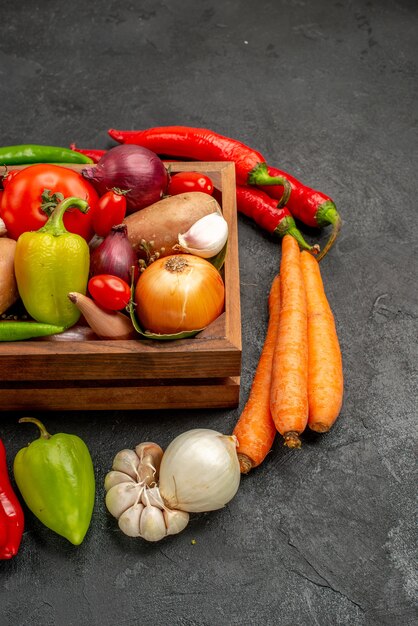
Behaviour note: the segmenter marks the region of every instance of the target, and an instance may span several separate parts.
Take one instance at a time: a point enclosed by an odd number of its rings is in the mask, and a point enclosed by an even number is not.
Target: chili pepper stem
[[[332,224],[333,228],[330,236],[326,244],[317,257],[318,262],[325,256],[334,244],[340,232],[342,224],[341,218],[333,202],[325,202],[320,208],[317,213],[317,217],[318,225],[321,226],[328,224]]]
[[[44,226],[37,231],[40,232],[47,232],[57,237],[67,232],[63,222],[63,216],[66,210],[73,206],[86,214],[90,207],[86,201],[76,197],[68,197],[57,205],[54,209],[48,220]]]
[[[40,432],[40,438],[45,439],[49,439],[52,437],[51,436],[46,429],[40,420],[30,417],[24,417],[19,419],[19,423],[34,423],[39,428]]]
[[[251,185],[279,185],[283,186],[283,194],[279,201],[278,206],[279,208],[287,204],[292,190],[290,182],[283,176],[270,176],[268,172],[268,168],[266,163],[258,163],[248,175],[248,183]]]

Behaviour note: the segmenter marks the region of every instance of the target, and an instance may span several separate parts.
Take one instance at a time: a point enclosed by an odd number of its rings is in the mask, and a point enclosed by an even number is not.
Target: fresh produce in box
[[[171,176],[168,184],[167,195],[176,195],[187,192],[194,191],[200,191],[212,195],[214,191],[214,187],[210,177],[200,172],[180,172]]]
[[[125,217],[127,208],[126,195],[127,191],[123,191],[119,189],[115,188],[106,192],[100,198],[94,216],[93,225],[95,233],[99,236],[106,237],[110,232],[113,227],[121,223]]]
[[[16,246],[16,241],[6,237],[1,237],[0,240],[0,314],[4,313],[11,306],[18,300],[19,296],[14,269],[14,261]]]
[[[33,144],[20,144],[22,145],[6,146],[0,147],[0,163],[4,165],[29,164],[40,163],[72,163],[87,164],[92,162],[92,159],[83,154],[64,147]]]
[[[94,233],[93,226],[94,214],[98,200],[98,195],[93,186],[78,173],[65,167],[47,164],[29,165],[21,170],[11,170],[3,180],[4,190],[1,200],[0,215],[5,223],[9,237],[17,240],[23,232],[38,230],[46,223],[54,207],[65,197],[73,196],[81,198],[87,202],[89,210],[86,214],[78,211],[68,211],[64,217],[64,224],[68,231],[78,234],[88,241],[92,238]]]
[[[173,254],[179,250],[178,234],[186,233],[200,218],[213,213],[222,214],[221,208],[214,198],[202,192],[190,192],[166,198],[126,217],[124,221],[128,229],[128,238],[138,257],[148,261],[159,257]]]
[[[217,269],[209,262],[197,256],[181,254],[160,258],[147,267],[138,280],[135,292],[135,303],[136,313],[142,327],[147,331],[160,334],[171,334],[202,329],[211,323],[222,313],[224,306],[225,292],[223,280]]]
[[[110,190],[116,188],[125,192],[127,213],[132,213],[158,201],[165,193],[168,181],[168,174],[163,163],[155,153],[139,146],[116,146],[104,154],[97,164],[83,169],[81,174],[93,184],[101,197]]]
[[[116,340],[131,339],[138,336],[130,318],[118,311],[107,310],[98,305],[90,298],[82,294],[75,292],[70,292],[68,295],[69,300],[76,306],[83,315],[86,321],[92,330],[99,338]]]
[[[135,268],[135,276],[137,279],[138,271],[138,261],[134,250],[128,238],[126,224],[119,224],[112,227],[108,234],[98,245],[93,247],[90,244],[90,276],[94,276],[100,274],[110,274],[118,277],[130,284],[132,268]]]
[[[18,452],[14,460],[14,477],[27,506],[43,524],[75,545],[81,544],[90,525],[94,505],[95,491],[95,480],[92,460],[88,449],[83,440],[74,434],[60,433],[50,435],[39,420],[30,417],[20,418],[19,422],[33,423],[39,428],[40,437]]]
[[[64,200],[54,208],[46,224],[36,232],[24,232],[17,241],[15,257],[15,272],[19,293],[27,312],[37,321],[69,327],[76,323],[80,316],[80,312],[68,298],[67,294],[71,291],[86,292],[90,259],[88,243],[81,236],[67,231],[62,220],[66,210],[75,208],[84,213],[88,210],[87,202],[79,198],[71,197]]]
[[[178,238],[179,247],[183,252],[187,252],[203,258],[209,259],[214,257],[222,251],[227,242],[228,236],[228,225],[221,213],[215,212],[201,218],[196,222],[184,233],[179,233]]]
[[[120,311],[126,308],[130,300],[131,294],[131,288],[124,280],[115,275],[107,274],[100,274],[92,277],[88,283],[88,290],[93,299],[101,306],[107,310],[116,311]]]
[[[57,325],[31,321],[24,321],[6,320],[0,322],[0,341],[21,341],[38,337],[43,337],[62,333],[66,330],[66,326],[57,326]]]

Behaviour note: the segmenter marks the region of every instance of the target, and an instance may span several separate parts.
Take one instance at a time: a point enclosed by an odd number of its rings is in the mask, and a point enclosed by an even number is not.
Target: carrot
[[[307,294],[308,328],[308,396],[309,410],[308,425],[310,429],[321,433],[329,430],[337,418],[341,409],[343,397],[343,373],[341,352],[332,311],[325,293],[318,262],[311,254],[301,252],[301,266]]]
[[[285,235],[282,241],[282,255],[280,269],[280,280],[281,286],[279,331],[274,353],[272,370],[270,404],[271,412],[277,430],[284,438],[284,444],[291,448],[301,448],[301,441],[299,436],[305,429],[308,417],[308,399],[307,388],[308,366],[307,311],[305,287],[302,274],[299,246],[295,239],[289,235]]]
[[[264,460],[271,448],[277,431],[270,412],[270,386],[273,354],[278,332],[280,299],[280,279],[277,275],[272,283],[269,295],[269,320],[264,344],[255,373],[247,402],[232,433],[237,437],[239,445],[237,449],[241,473],[246,474],[253,468],[257,467]]]

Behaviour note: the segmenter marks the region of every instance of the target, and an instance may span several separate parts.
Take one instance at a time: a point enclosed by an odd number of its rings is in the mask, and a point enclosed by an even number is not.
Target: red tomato
[[[100,197],[93,221],[93,226],[96,234],[102,237],[106,237],[110,232],[112,227],[122,223],[126,213],[127,204],[125,195],[116,190],[112,189]]]
[[[130,301],[131,293],[129,285],[121,278],[107,274],[103,274],[92,277],[89,281],[88,289],[93,299],[103,308],[116,311],[124,309]]]
[[[169,182],[167,191],[168,195],[175,195],[187,192],[198,191],[212,195],[214,190],[213,184],[210,178],[205,174],[197,172],[180,172],[172,176]]]
[[[13,171],[4,181],[4,190],[0,207],[0,214],[6,225],[9,237],[16,239],[25,231],[35,231],[42,227],[49,218],[42,208],[42,195],[45,190],[49,190],[53,193],[60,192],[65,198],[72,196],[79,197],[87,201],[90,208],[85,215],[75,208],[67,210],[64,216],[64,224],[69,231],[80,235],[88,241],[92,238],[94,233],[93,226],[93,217],[98,203],[98,195],[92,185],[77,172],[66,167],[47,164],[36,164],[25,168],[17,172]]]

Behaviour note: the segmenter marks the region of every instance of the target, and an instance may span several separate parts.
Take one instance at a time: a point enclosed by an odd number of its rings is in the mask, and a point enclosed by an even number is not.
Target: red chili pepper
[[[324,227],[330,225],[334,226],[332,232],[328,241],[317,258],[319,260],[324,257],[334,243],[339,233],[341,226],[341,219],[334,203],[330,197],[323,193],[306,186],[294,177],[283,171],[269,166],[268,171],[271,176],[282,176],[286,177],[290,184],[292,190],[287,205],[288,209],[294,217],[306,225],[314,227]],[[281,199],[283,192],[283,186],[262,186],[261,189],[266,192],[269,196],[276,199]]]
[[[179,126],[168,126],[166,127],[157,127],[139,131],[124,131],[111,129],[107,132],[112,138],[120,143],[136,144],[147,148],[158,154],[194,159],[200,161],[231,161],[235,163],[237,183],[241,185],[249,184],[256,185],[281,185],[284,189],[280,203],[281,207],[286,204],[291,190],[286,178],[282,175],[274,177],[269,175],[264,157],[258,152],[238,141],[221,135],[208,129]]]
[[[24,527],[24,516],[22,508],[17,497],[12,488],[9,478],[6,460],[6,453],[4,445],[0,438],[0,560],[10,559],[17,554],[20,544]]]
[[[77,148],[75,143],[71,143],[70,145],[70,149],[77,152],[85,155],[89,157],[93,160],[94,163],[98,163],[102,156],[107,152],[106,150],[98,149],[83,149]]]
[[[287,207],[279,207],[276,200],[267,195],[264,191],[254,188],[238,185],[236,189],[237,207],[238,211],[254,220],[257,224],[270,233],[282,237],[286,234],[292,235],[298,242],[301,248],[317,253],[318,246],[310,246],[304,239],[302,234],[296,226],[294,219],[289,211]]]

